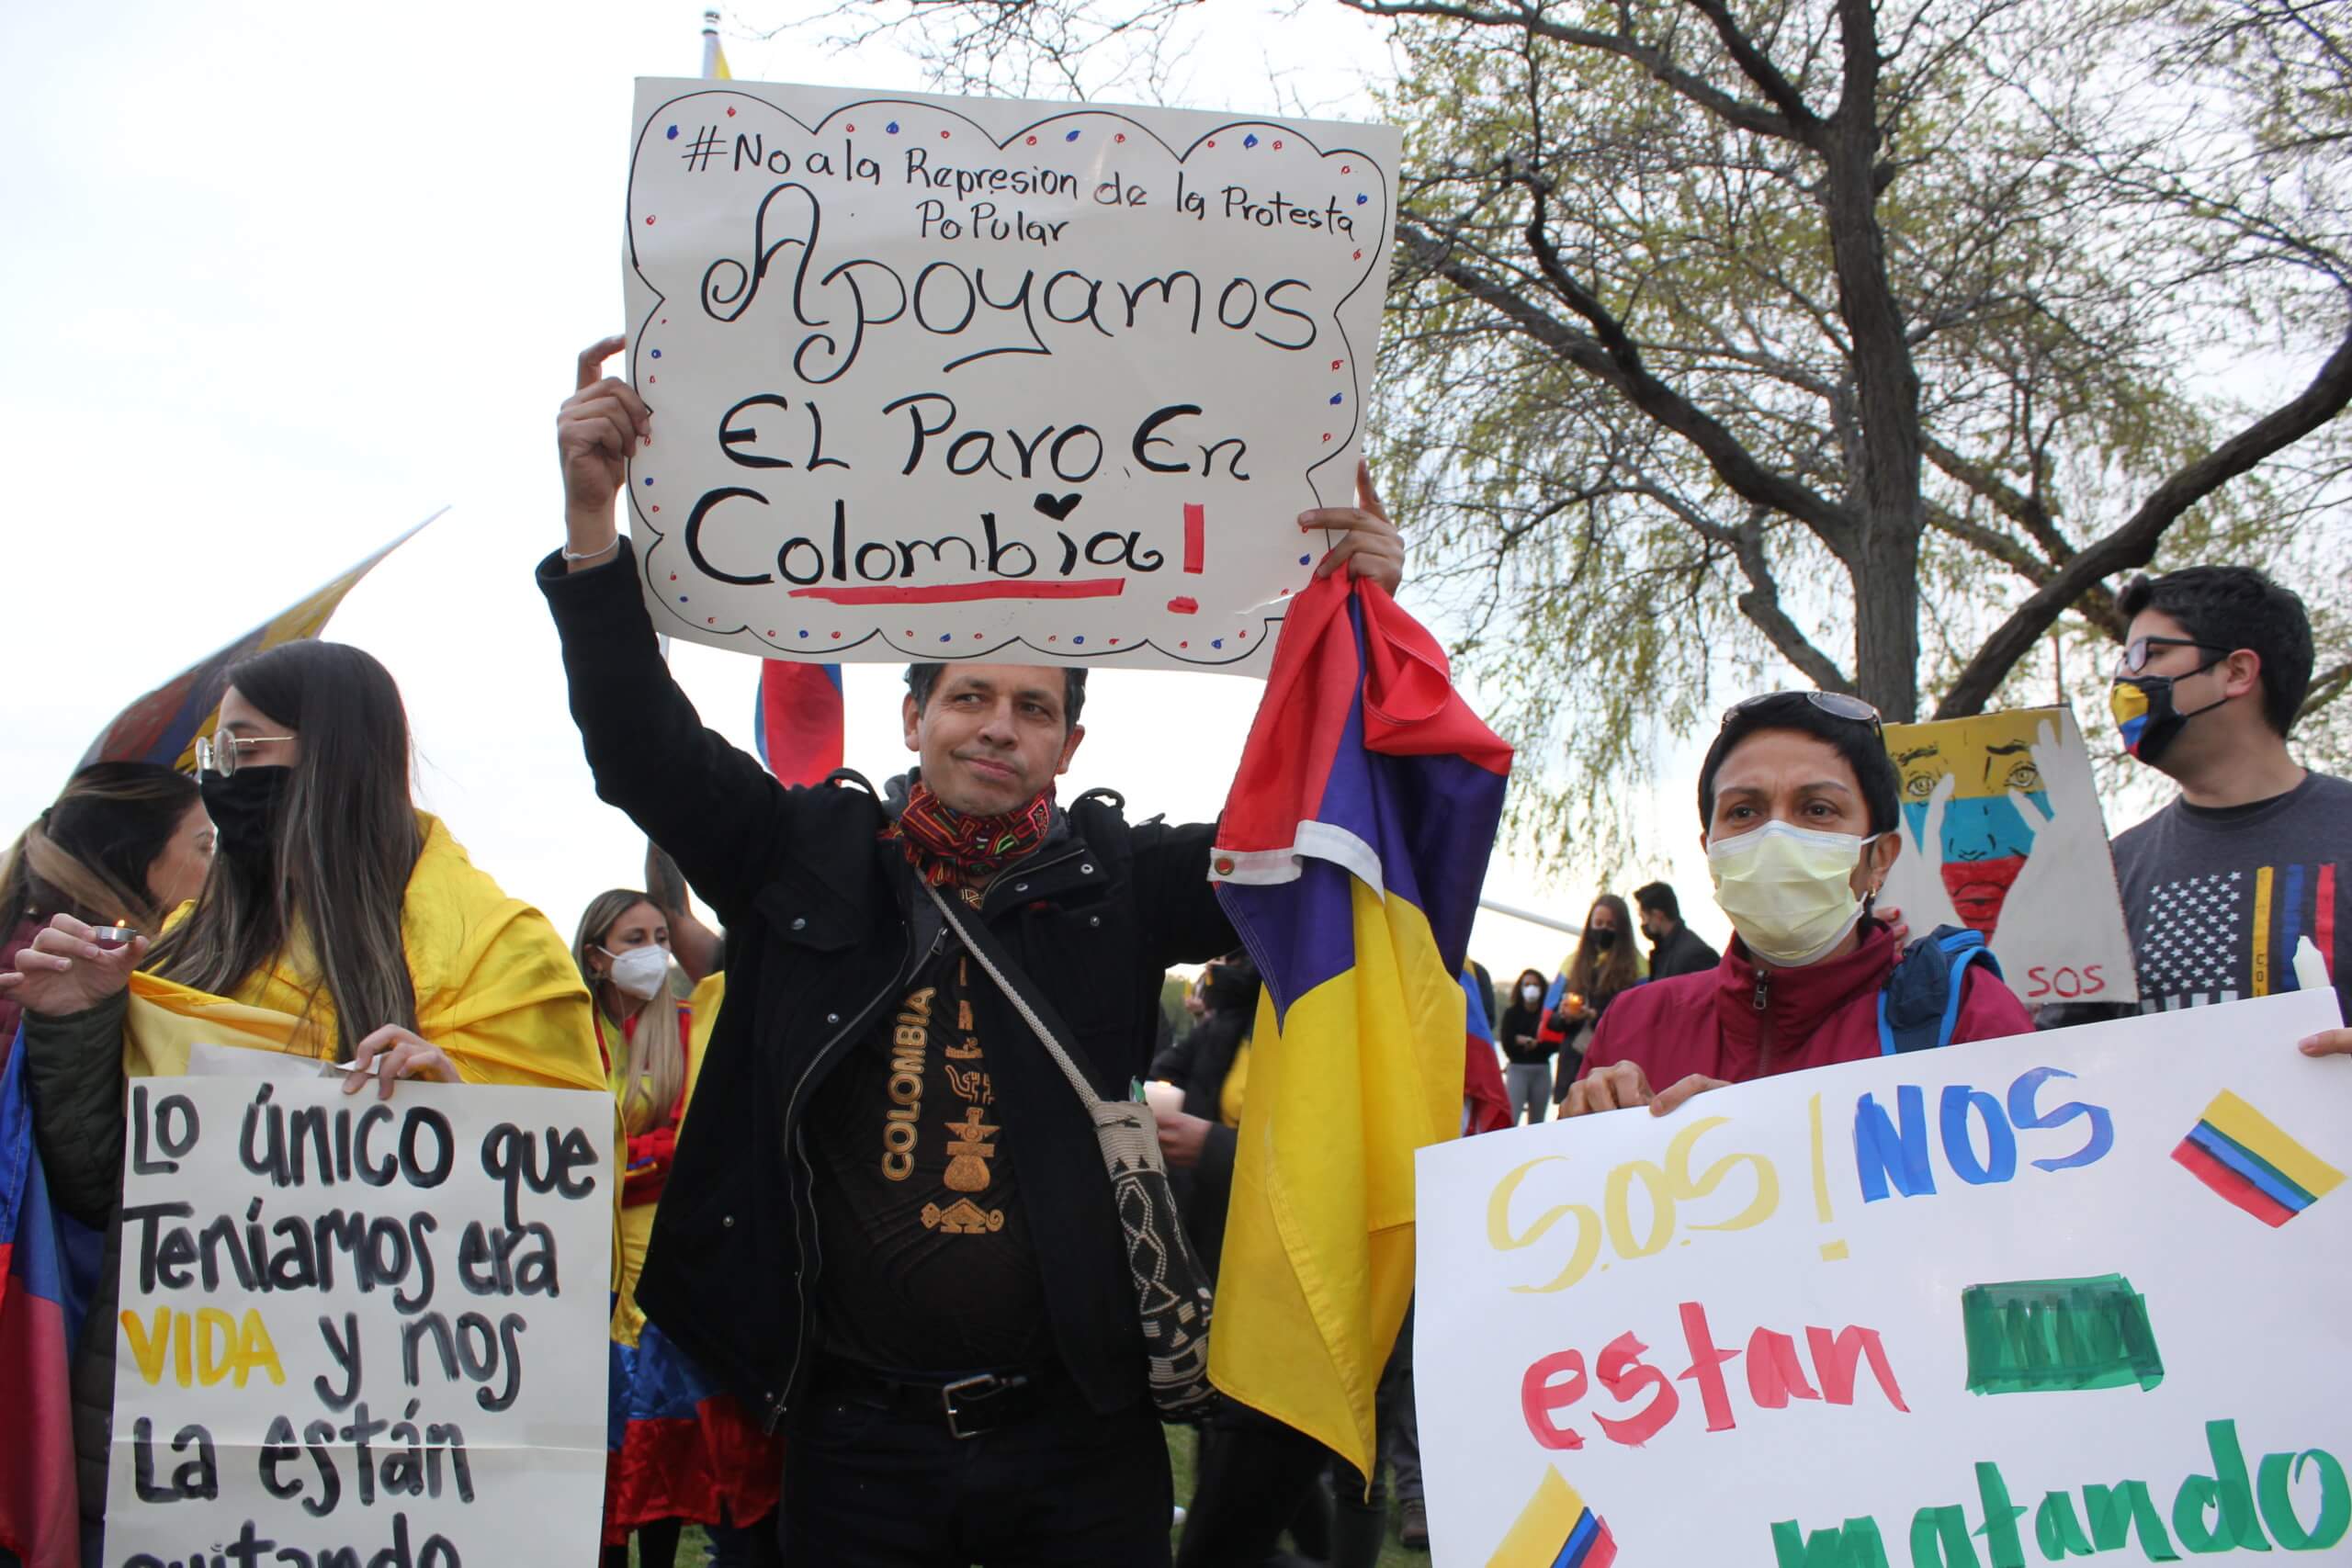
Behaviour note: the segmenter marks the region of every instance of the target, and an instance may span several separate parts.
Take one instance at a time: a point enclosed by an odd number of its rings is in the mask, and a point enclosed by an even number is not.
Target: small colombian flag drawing
[[[2220,1196],[2276,1229],[2344,1182],[2345,1175],[2319,1158],[2233,1092],[2223,1090],[2206,1107],[2198,1123],[2174,1150],[2172,1157]]]
[[[1488,1568],[1609,1568],[1616,1560],[1617,1547],[1607,1527],[1555,1470],[1547,1468],[1535,1494],[1488,1561]]]

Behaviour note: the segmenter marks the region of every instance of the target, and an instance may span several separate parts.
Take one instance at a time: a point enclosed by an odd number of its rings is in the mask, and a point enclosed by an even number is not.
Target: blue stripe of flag
[[[2201,1122],[2188,1134],[2189,1140],[2286,1208],[2299,1213],[2312,1201],[2312,1197],[2209,1124]]]
[[[1598,1537],[1600,1529],[1599,1521],[1589,1506],[1581,1514],[1576,1527],[1554,1561],[1553,1568],[1579,1568]]]

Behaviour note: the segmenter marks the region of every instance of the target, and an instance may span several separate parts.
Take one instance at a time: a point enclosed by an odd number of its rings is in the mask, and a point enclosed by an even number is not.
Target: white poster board
[[[649,78],[638,84],[628,204],[628,374],[652,412],[653,442],[632,456],[628,519],[657,631],[769,657],[832,660],[978,660],[1261,671],[1287,598],[1333,539],[1299,529],[1301,512],[1351,503],[1392,235],[1399,134],[1380,125]]]
[[[411,1568],[593,1561],[598,1549],[605,1465],[613,1111],[609,1097],[594,1092],[404,1082],[388,1103],[369,1090],[345,1097],[339,1077],[297,1082],[224,1077],[132,1079],[129,1097],[113,1431],[104,1562],[113,1568],[340,1562]]]
[[[2137,1002],[2141,991],[2089,755],[2070,708],[2054,706],[1885,728],[1885,742],[1900,773],[1904,848],[1887,880],[1881,903],[1899,908],[1914,932],[1924,934],[1940,924],[1979,931],[2000,961],[2007,983],[2030,1007],[2060,1002]]]
[[[2162,1562],[2233,1541],[2341,1560],[2352,1511],[2346,1257],[2352,1255],[2352,1061],[2303,1057],[2294,1042],[2337,1021],[2333,993],[2305,992],[1794,1073],[1702,1094],[1665,1117],[1636,1110],[1551,1122],[1428,1148],[1419,1154],[1417,1389],[1435,1562],[1448,1568],[1666,1565],[2026,1564],[2097,1552],[2098,1562]],[[2296,1209],[2243,1173],[2249,1147],[2301,1187]]]

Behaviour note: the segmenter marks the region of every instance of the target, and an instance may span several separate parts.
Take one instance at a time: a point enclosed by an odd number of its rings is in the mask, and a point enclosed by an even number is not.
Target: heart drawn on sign
[[[1040,493],[1035,496],[1033,503],[1035,510],[1057,522],[1066,520],[1080,502],[1082,496],[1075,491],[1057,498],[1049,493]]]

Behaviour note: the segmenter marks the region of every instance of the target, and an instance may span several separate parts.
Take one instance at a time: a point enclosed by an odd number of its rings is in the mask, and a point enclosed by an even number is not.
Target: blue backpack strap
[[[1878,1022],[1882,1055],[1888,1055],[1949,1045],[1955,1032],[1968,969],[1980,964],[1999,979],[2000,965],[1978,931],[1965,928],[1940,926],[1928,936],[1913,942],[1889,975],[1878,998]]]

